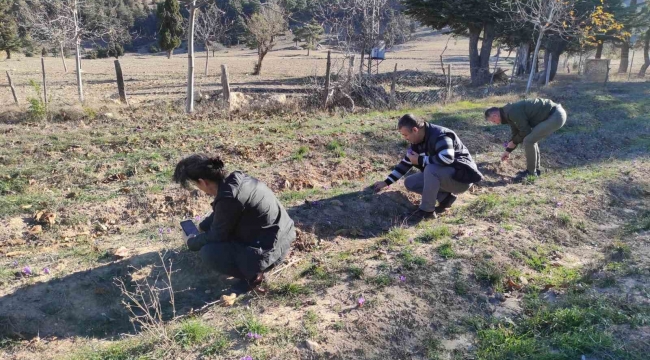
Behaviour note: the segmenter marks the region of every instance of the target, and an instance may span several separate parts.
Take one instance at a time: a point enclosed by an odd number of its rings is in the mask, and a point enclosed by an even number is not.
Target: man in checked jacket
[[[403,183],[408,190],[423,195],[419,209],[408,219],[418,221],[429,218],[437,218],[436,213],[442,213],[452,206],[458,195],[468,190],[472,184],[481,181],[483,177],[473,160],[468,149],[464,146],[460,139],[452,130],[416,119],[413,115],[407,114],[400,118],[397,128],[405,140],[409,141],[411,146],[403,160],[397,165],[384,181],[379,181],[373,185],[375,191],[378,192],[394,183],[407,173],[414,166],[422,171],[407,177]],[[436,208],[436,200],[439,204]]]

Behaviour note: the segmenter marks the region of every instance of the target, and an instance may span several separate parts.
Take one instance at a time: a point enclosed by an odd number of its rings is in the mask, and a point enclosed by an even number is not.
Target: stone
[[[306,346],[308,349],[315,352],[320,350],[321,348],[321,346],[317,343],[310,340],[305,340]]]

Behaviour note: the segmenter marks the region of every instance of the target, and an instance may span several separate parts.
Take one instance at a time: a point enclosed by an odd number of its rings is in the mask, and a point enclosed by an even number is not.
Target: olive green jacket
[[[525,137],[530,134],[533,128],[547,119],[557,104],[548,99],[535,98],[537,99],[527,99],[517,102],[508,104],[500,109],[502,123],[510,125],[512,132],[512,142],[516,144],[522,143]]]

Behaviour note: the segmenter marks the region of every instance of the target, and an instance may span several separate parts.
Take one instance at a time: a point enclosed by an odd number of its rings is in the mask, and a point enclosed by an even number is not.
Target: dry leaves
[[[222,295],[221,299],[223,302],[223,306],[225,307],[229,307],[233,305],[235,303],[237,296],[235,293],[231,293],[230,295]]]
[[[35,235],[41,233],[42,233],[43,230],[41,225],[35,225],[28,229],[28,234],[31,235]]]
[[[44,210],[46,211],[39,211],[34,214],[34,219],[36,222],[48,225],[54,225],[56,220],[56,214],[50,211]]]
[[[128,256],[129,254],[129,252],[127,248],[123,246],[114,251],[113,253],[113,257],[117,260],[122,259]]]
[[[124,173],[117,173],[119,174],[114,174],[109,176],[101,182],[106,183],[107,183],[119,181],[124,181],[128,178],[127,177]]]

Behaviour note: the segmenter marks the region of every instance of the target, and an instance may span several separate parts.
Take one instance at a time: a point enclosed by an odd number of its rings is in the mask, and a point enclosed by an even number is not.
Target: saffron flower
[[[32,275],[32,271],[30,267],[31,266],[25,266],[22,270],[23,274],[28,275]]]
[[[405,282],[406,281],[406,277],[404,275],[400,275],[399,278],[399,279],[401,282]]]
[[[241,358],[239,359],[241,360],[253,360],[253,358],[249,355],[246,356]]]
[[[46,268],[43,268],[43,273],[47,275],[51,274],[50,273],[50,269],[48,267],[44,267]]]
[[[358,307],[362,307],[365,302],[365,298],[362,296],[357,300],[358,306]]]

